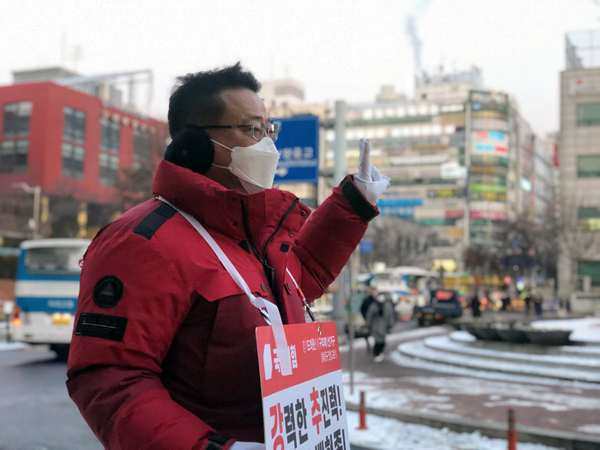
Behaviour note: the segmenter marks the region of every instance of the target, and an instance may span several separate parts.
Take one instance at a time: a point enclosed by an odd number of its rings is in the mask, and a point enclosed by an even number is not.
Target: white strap
[[[276,305],[269,301],[253,295],[245,281],[226,255],[205,228],[192,216],[184,212],[160,196],[157,199],[169,205],[182,215],[196,230],[206,241],[219,259],[222,264],[237,285],[244,291],[252,305],[256,307],[261,313],[267,322],[272,326],[282,375],[291,375],[291,361],[286,338],[280,313]]]
[[[286,270],[291,279],[295,286],[301,297],[301,300],[308,314],[312,321],[313,322],[317,321],[316,320],[316,319],[313,312],[309,305],[303,292],[300,288],[294,277],[288,267]],[[320,327],[319,329],[319,335],[320,333]]]

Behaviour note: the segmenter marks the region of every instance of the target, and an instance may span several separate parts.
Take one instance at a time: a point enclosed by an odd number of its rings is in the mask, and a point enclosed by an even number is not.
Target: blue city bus
[[[81,267],[80,262],[91,241],[80,239],[39,239],[22,242],[20,249],[15,286],[15,307],[13,323],[15,340],[30,344],[46,344],[55,352],[60,359],[66,359],[68,354],[79,290]]]

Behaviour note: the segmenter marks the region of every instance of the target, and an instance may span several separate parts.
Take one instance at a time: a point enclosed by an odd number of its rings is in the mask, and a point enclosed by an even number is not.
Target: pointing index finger
[[[358,166],[359,177],[369,181],[371,176],[370,153],[370,143],[369,139],[363,138],[359,142],[359,148],[360,152],[359,159],[359,168]]]

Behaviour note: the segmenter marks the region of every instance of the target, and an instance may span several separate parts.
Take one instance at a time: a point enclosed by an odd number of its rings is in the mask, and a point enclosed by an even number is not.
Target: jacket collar
[[[193,216],[207,228],[214,229],[239,242],[247,238],[244,226],[243,205],[246,211],[246,223],[255,245],[262,255],[266,244],[285,214],[297,200],[296,196],[289,192],[273,188],[254,194],[244,194],[235,190],[229,190],[209,178],[162,159],[154,176],[152,188],[155,195],[160,195],[177,207]],[[283,231],[295,235],[311,213],[308,208],[298,203],[284,220]]]

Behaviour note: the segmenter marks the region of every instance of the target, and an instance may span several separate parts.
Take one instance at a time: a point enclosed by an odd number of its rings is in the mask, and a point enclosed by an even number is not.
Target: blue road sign
[[[363,254],[369,254],[373,253],[373,241],[371,240],[361,240],[360,243],[360,253]]]
[[[275,178],[275,184],[296,183],[317,183],[319,170],[319,121],[317,116],[300,116],[296,117],[273,119],[280,124],[280,131],[276,145],[281,155]]]

